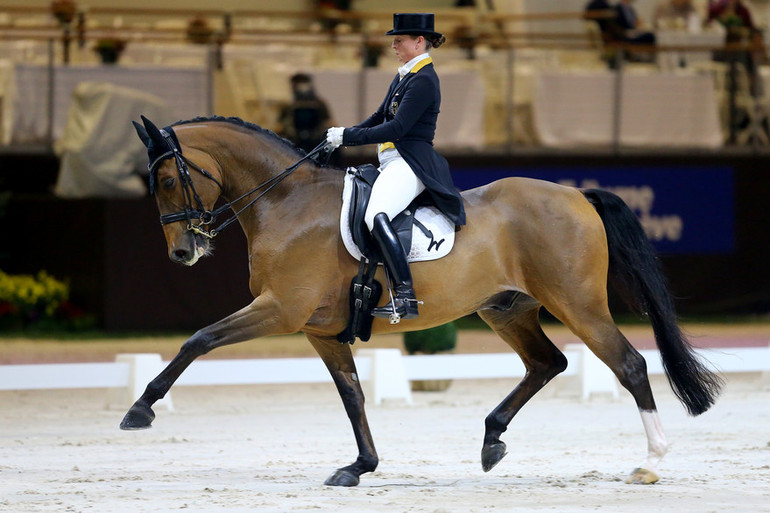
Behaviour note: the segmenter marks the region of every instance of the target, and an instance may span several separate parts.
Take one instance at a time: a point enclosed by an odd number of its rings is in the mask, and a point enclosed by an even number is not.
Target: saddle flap
[[[366,226],[364,219],[365,214],[369,201],[373,184],[379,175],[379,171],[373,164],[366,164],[357,168],[348,168],[347,172],[353,176],[352,183],[353,187],[349,210],[350,231],[354,242],[364,255],[368,255],[372,245],[371,236]]]
[[[404,254],[408,255],[411,249],[412,243],[412,235],[415,216],[414,218],[415,207],[413,203],[390,222],[404,250]]]

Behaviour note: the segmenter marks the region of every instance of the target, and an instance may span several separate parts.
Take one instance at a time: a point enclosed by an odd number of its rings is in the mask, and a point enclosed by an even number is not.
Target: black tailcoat
[[[434,204],[457,225],[465,225],[465,212],[461,197],[452,180],[447,161],[432,146],[441,99],[439,79],[431,62],[418,70],[408,73],[399,81],[398,73],[390,86],[384,101],[375,113],[362,123],[345,129],[343,135],[343,144],[347,146],[392,142],[400,154],[423,183]]]

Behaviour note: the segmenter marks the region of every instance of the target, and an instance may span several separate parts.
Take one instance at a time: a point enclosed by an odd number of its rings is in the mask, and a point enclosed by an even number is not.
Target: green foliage
[[[404,333],[404,344],[407,352],[410,354],[420,353],[429,354],[452,350],[456,347],[458,329],[454,321],[446,324],[425,330],[409,332]]]
[[[61,329],[85,329],[93,327],[95,323],[93,318],[69,302],[69,287],[67,283],[58,280],[41,270],[36,276],[28,275],[10,275],[0,270],[0,330],[22,330],[43,331]]]

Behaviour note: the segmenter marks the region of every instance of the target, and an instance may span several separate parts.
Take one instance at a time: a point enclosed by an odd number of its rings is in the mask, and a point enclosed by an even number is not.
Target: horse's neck
[[[260,194],[265,194],[243,213],[238,217],[243,229],[249,239],[265,231],[273,231],[304,229],[317,230],[331,226],[337,227],[344,172],[336,169],[321,168],[310,162],[306,162],[266,193],[264,187],[248,195],[234,206],[235,212]],[[280,174],[300,158],[286,155],[260,155],[261,165],[245,164],[234,167],[240,171],[228,181],[228,199],[232,200],[245,194]],[[298,224],[312,222],[313,226],[300,226]],[[317,212],[315,216],[308,216],[307,212]],[[255,170],[262,169],[261,173]]]

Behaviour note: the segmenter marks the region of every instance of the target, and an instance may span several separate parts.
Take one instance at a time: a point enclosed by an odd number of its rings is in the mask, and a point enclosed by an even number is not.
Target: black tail
[[[630,308],[639,314],[648,316],[651,322],[666,374],[673,390],[691,415],[698,415],[708,410],[718,396],[723,383],[722,379],[708,369],[700,360],[678,326],[674,304],[654,250],[647,238],[637,217],[623,201],[613,193],[596,189],[583,190],[587,199],[593,204],[603,221],[607,238],[609,254],[609,280]]]

